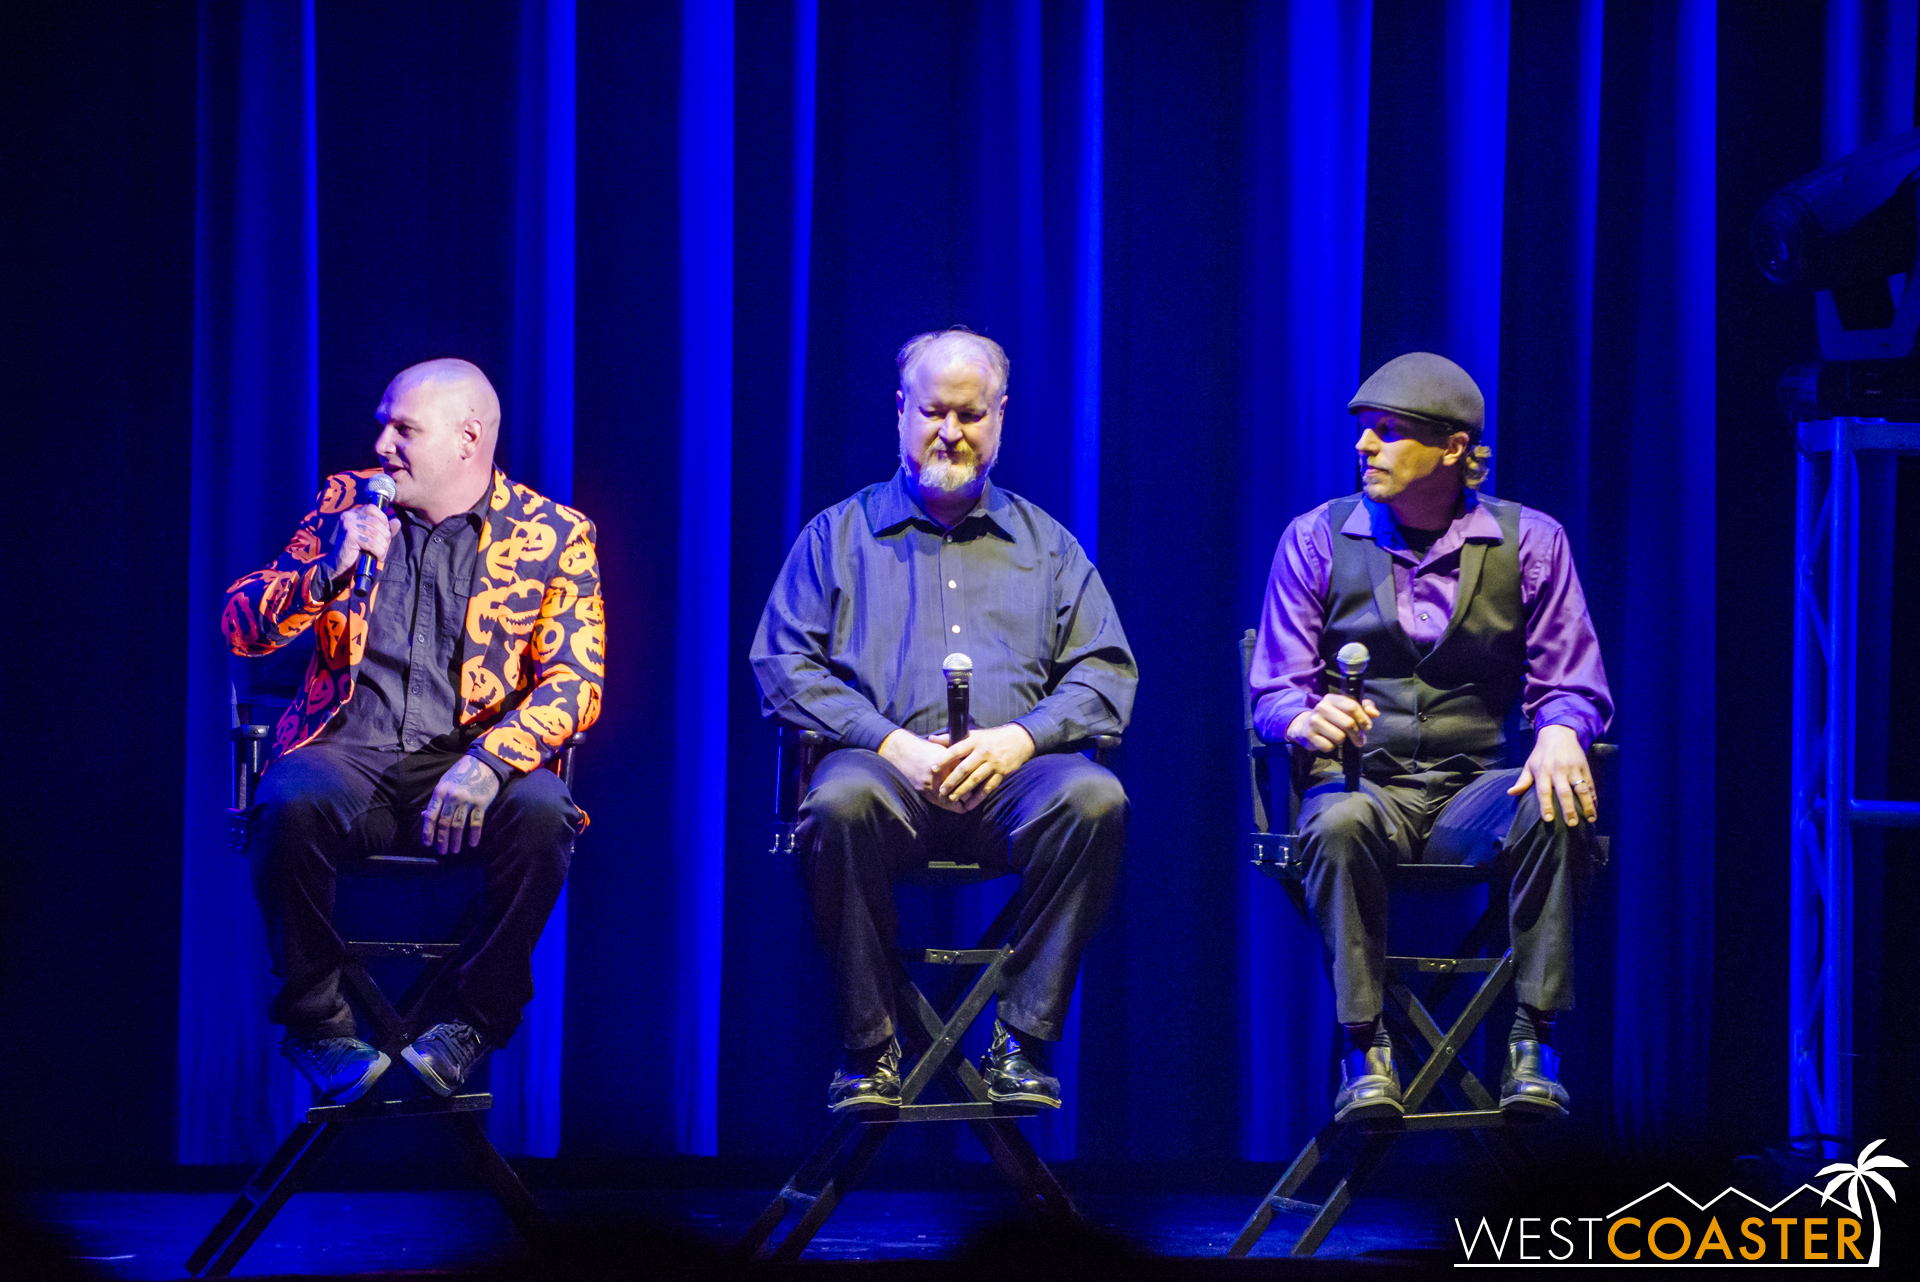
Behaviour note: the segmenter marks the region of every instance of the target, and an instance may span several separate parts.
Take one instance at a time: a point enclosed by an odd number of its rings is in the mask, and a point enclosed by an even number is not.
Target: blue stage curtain
[[[244,863],[225,842],[227,660],[217,624],[224,585],[272,557],[311,502],[320,473],[370,462],[374,407],[390,375],[416,360],[451,354],[475,359],[497,382],[506,408],[501,462],[514,476],[565,502],[573,493],[573,2],[538,0],[402,14],[345,3],[289,6],[248,1],[202,5],[188,725],[180,1015],[179,1152],[183,1162],[244,1162],[265,1156],[306,1104],[307,1088],[276,1055],[278,1032],[264,1021],[272,981]],[[560,1142],[561,1019],[568,917],[564,897],[536,954],[537,993],[522,1031],[494,1066],[492,1131],[508,1152],[554,1155]],[[369,69],[405,66],[407,75],[380,74],[378,94],[368,92]]]
[[[1235,637],[1252,622],[1275,540],[1288,518],[1353,487],[1347,396],[1373,364],[1414,346],[1449,352],[1473,369],[1498,416],[1496,488],[1568,524],[1621,703],[1623,837],[1582,933],[1582,1008],[1567,1024],[1580,1127],[1607,1138],[1684,1137],[1700,1115],[1712,948],[1713,753],[1675,750],[1662,727],[1680,722],[1711,743],[1713,666],[1670,661],[1713,630],[1714,10],[1702,0],[1545,7],[1441,0],[1377,8],[1360,0],[1166,8],[1135,3],[943,0],[912,11],[864,0],[754,6],[581,4],[571,45],[561,0],[391,11],[322,0],[297,41],[282,10],[208,8],[221,94],[262,94],[257,107],[205,107],[198,412],[195,618],[231,574],[265,559],[323,471],[364,461],[379,387],[403,363],[448,351],[472,356],[503,382],[509,464],[599,522],[615,664],[603,721],[583,757],[583,800],[595,819],[542,957],[569,955],[564,1081],[552,1052],[559,985],[502,1074],[528,1102],[495,1121],[529,1151],[550,1152],[561,1100],[566,1154],[794,1155],[816,1137],[834,1040],[830,991],[793,870],[765,856],[773,739],[741,656],[798,524],[895,467],[892,351],[911,332],[961,321],[1003,340],[1014,362],[1001,481],[1069,522],[1096,557],[1138,650],[1144,681],[1121,768],[1135,807],[1122,897],[1089,956],[1067,1064],[1073,1104],[1035,1127],[1045,1152],[1099,1159],[1277,1158],[1320,1118],[1329,1007],[1316,944],[1271,886],[1246,874]],[[199,687],[222,688],[225,660],[214,647],[195,661],[182,1013],[182,1151],[203,1160],[257,1150],[259,1139],[217,1140],[209,1109],[281,1099],[247,1134],[269,1137],[298,1095],[273,1066],[260,979],[242,993],[198,941],[254,926],[243,877],[216,858],[225,745]],[[964,935],[1009,887],[906,902],[909,936]],[[963,1154],[970,1143],[926,1129],[888,1144],[905,1157]],[[363,92],[368,66],[413,66],[378,99]],[[271,125],[318,142],[247,149]],[[248,22],[282,35],[246,57]]]
[[[1353,487],[1353,453],[1339,417],[1359,366],[1367,170],[1372,4],[1363,2],[1261,7],[1255,25],[1248,143],[1250,287],[1242,362],[1262,375],[1245,381],[1236,449],[1245,461],[1239,493],[1238,617],[1253,623],[1275,546],[1289,518]],[[1325,1106],[1317,1090],[1276,1089],[1276,1084],[1324,1081],[1333,1011],[1331,988],[1322,979],[1321,949],[1277,886],[1247,866],[1239,874],[1243,1143],[1245,1156],[1266,1162],[1290,1156],[1300,1137],[1324,1122]]]
[[[304,1109],[311,1092],[277,1053],[278,1033],[264,1019],[272,988],[264,937],[244,861],[228,843],[229,662],[218,624],[226,585],[271,558],[310,502],[317,484],[318,320],[313,5],[207,2],[201,10],[192,464],[178,1086],[178,1157],[184,1163],[246,1162],[269,1154]]]
[[[1083,978],[1078,1114],[1048,1148],[1098,1158],[1186,1159],[1235,1151],[1266,1160],[1293,1149],[1318,1119],[1329,1013],[1316,945],[1271,887],[1243,873],[1233,637],[1252,620],[1275,540],[1288,517],[1353,487],[1347,396],[1369,368],[1412,347],[1444,351],[1470,366],[1488,394],[1497,491],[1561,516],[1574,538],[1621,698],[1623,862],[1605,875],[1583,937],[1582,1009],[1570,1021],[1585,1125],[1604,1135],[1684,1135],[1698,1110],[1684,1066],[1703,1052],[1711,956],[1712,754],[1675,761],[1655,711],[1672,706],[1711,725],[1711,661],[1680,683],[1666,657],[1713,628],[1712,431],[1713,11],[1704,5],[1519,7],[1476,0],[1375,8],[1360,2],[1192,8],[1175,24],[1152,5],[1074,10],[981,2],[923,8],[914,24],[880,24],[854,4],[804,8],[742,36],[738,154],[767,192],[737,223],[738,325],[736,403],[785,409],[787,471],[765,450],[735,469],[733,645],[742,648],[795,521],[891,468],[888,351],[915,328],[960,319],[1006,340],[1016,366],[1001,480],[1085,528],[1139,651],[1144,679],[1123,767],[1135,808],[1125,888]],[[830,1046],[825,993],[790,878],[759,856],[769,755],[743,674],[735,693],[723,1042],[723,1152],[789,1151],[809,1135]],[[796,359],[804,349],[804,442],[793,442]],[[944,909],[910,904],[908,927],[938,928]],[[1099,467],[1098,516],[1086,512],[1087,459]],[[1042,75],[1037,101],[1028,87],[1037,25]],[[1035,135],[1045,201],[1034,223]],[[802,237],[792,197],[811,191]],[[1654,452],[1678,465],[1627,467]]]

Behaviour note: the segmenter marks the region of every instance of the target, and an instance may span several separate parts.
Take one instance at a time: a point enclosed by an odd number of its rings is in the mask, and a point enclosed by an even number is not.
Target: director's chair
[[[745,1233],[735,1250],[754,1259],[797,1259],[897,1125],[926,1122],[965,1122],[1031,1211],[1075,1224],[1081,1217],[1062,1186],[1016,1126],[1018,1119],[1036,1114],[1037,1108],[992,1102],[977,1068],[962,1054],[960,1042],[995,992],[1013,946],[1008,938],[1025,899],[1016,891],[972,948],[903,949],[895,967],[895,1003],[905,1064],[900,1107],[841,1113],[824,1139]],[[821,733],[788,729],[781,733],[776,774],[775,819],[771,855],[795,858],[798,812],[818,760],[841,745]],[[906,962],[979,970],[970,983],[959,973],[937,1007],[906,971]],[[992,878],[977,865],[933,860],[912,881],[957,887]],[[1101,764],[1121,741],[1115,736],[1100,736],[1069,746],[1066,751],[1091,751]],[[769,1241],[791,1211],[798,1209],[801,1216],[776,1243]],[[924,1092],[939,1082],[945,1102],[919,1103]]]
[[[185,1269],[194,1277],[226,1277],[289,1199],[305,1185],[325,1152],[355,1122],[396,1118],[443,1118],[455,1133],[486,1186],[526,1238],[538,1241],[551,1231],[550,1221],[486,1132],[484,1119],[494,1100],[488,1091],[466,1091],[444,1098],[429,1093],[395,1096],[409,1075],[393,1078],[391,1069],[366,1096],[349,1104],[313,1104],[274,1154],[260,1168],[188,1260]],[[429,1026],[430,1001],[481,907],[476,898],[452,933],[452,940],[346,940],[341,982],[349,1001],[369,1027],[371,1043],[398,1063],[400,1051]],[[247,818],[264,763],[271,718],[263,715],[278,701],[234,699],[232,716],[233,776],[230,837],[237,852],[246,852]],[[369,962],[388,959],[420,962],[420,968],[401,997],[390,1000],[369,972]],[[427,856],[377,855],[365,860],[372,874],[426,874],[448,866],[447,861]],[[572,788],[575,750],[585,738],[577,733],[549,765]]]
[[[1243,1258],[1282,1211],[1309,1218],[1290,1255],[1311,1256],[1404,1133],[1451,1130],[1478,1148],[1500,1173],[1510,1176],[1524,1152],[1503,1130],[1526,1123],[1502,1113],[1492,1093],[1461,1059],[1462,1052],[1514,979],[1515,962],[1511,945],[1499,956],[1487,956],[1488,945],[1506,928],[1506,880],[1496,861],[1486,865],[1402,864],[1391,874],[1394,887],[1438,892],[1487,886],[1487,906],[1450,956],[1388,956],[1385,1017],[1397,1063],[1419,1066],[1403,1090],[1404,1116],[1381,1120],[1330,1121],[1305,1144],[1243,1226],[1227,1255]],[[1257,634],[1249,628],[1240,639],[1244,729],[1252,801],[1254,866],[1279,882],[1305,922],[1313,924],[1303,885],[1305,866],[1294,827],[1310,756],[1261,741],[1254,727],[1250,669]],[[1610,797],[1616,746],[1595,743],[1589,755],[1600,797]],[[1444,1029],[1435,1014],[1467,975],[1480,980]],[[1606,861],[1612,830],[1609,805],[1596,828],[1600,862]],[[1275,811],[1273,776],[1276,757],[1288,783],[1282,811]],[[1299,1197],[1317,1174],[1319,1187],[1331,1186],[1319,1201]],[[1437,1088],[1453,1107],[1422,1109]],[[1276,814],[1289,831],[1273,831]]]

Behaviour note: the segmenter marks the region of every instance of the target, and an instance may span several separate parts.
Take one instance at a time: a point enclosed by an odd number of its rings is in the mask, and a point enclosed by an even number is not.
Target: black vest
[[[1374,539],[1340,533],[1362,496],[1354,495],[1330,503],[1331,567],[1319,653],[1329,672],[1327,689],[1338,689],[1334,656],[1345,643],[1364,643],[1371,655],[1365,674],[1366,693],[1380,709],[1362,759],[1366,774],[1378,777],[1451,763],[1455,769],[1493,769],[1505,764],[1505,721],[1522,693],[1526,668],[1525,631],[1517,547],[1520,504],[1482,497],[1477,500],[1497,519],[1502,542],[1467,541],[1456,554],[1460,559],[1458,591],[1451,619],[1441,638],[1424,657],[1398,624],[1392,558]],[[1391,520],[1384,508],[1375,508],[1376,518]]]

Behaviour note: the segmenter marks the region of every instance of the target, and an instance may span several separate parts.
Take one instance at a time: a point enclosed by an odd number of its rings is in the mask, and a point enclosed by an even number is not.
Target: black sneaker
[[[282,1043],[281,1052],[316,1089],[323,1099],[345,1104],[353,1102],[366,1094],[390,1066],[390,1057],[362,1040],[352,1037],[332,1037],[308,1040],[289,1035]]]
[[[465,1081],[467,1077],[489,1050],[478,1031],[461,1022],[443,1022],[433,1026],[402,1050],[402,1057],[429,1088],[442,1097],[451,1096]]]
[[[848,1051],[846,1064],[834,1074],[829,1084],[829,1111],[836,1113],[849,1110],[895,1108],[901,1105],[900,1047],[896,1038],[892,1038],[876,1051]]]
[[[1056,1108],[1062,1105],[1060,1082],[1052,1071],[1050,1044],[1040,1039],[1027,1037],[996,1018],[992,1043],[981,1064],[981,1074],[985,1079],[989,1098],[994,1102]]]

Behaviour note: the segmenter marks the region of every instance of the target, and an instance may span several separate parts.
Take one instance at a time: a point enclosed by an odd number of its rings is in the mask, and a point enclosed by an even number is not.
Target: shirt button
[[[1426,613],[1422,613],[1418,616],[1421,621],[1425,621],[1428,619],[1428,615]]]
[[[952,625],[951,631],[956,634],[961,631],[960,625]]]
[[[950,579],[947,584],[950,590],[957,588],[957,581]]]

